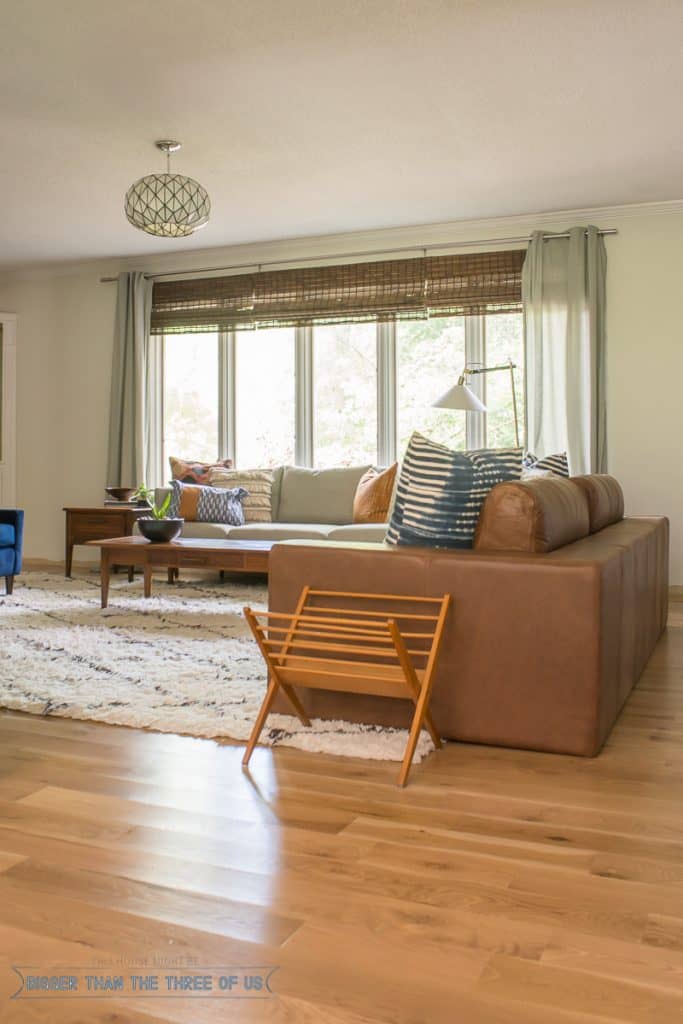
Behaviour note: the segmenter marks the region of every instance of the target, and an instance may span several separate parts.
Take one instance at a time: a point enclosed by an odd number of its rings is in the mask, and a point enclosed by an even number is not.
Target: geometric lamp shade
[[[125,209],[126,217],[132,225],[152,235],[164,237],[183,237],[206,225],[209,219],[211,207],[207,190],[195,180],[181,174],[169,173],[156,173],[145,176],[134,183],[128,190],[125,197]]]

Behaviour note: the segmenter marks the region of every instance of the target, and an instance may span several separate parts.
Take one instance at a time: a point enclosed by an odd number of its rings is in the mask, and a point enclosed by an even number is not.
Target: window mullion
[[[467,316],[465,320],[465,359],[466,365],[485,365],[485,318],[481,316]],[[487,432],[486,413],[467,411],[466,416],[466,443],[469,450],[482,449],[486,447],[486,436]],[[467,380],[467,384],[482,402],[486,402],[486,385],[485,374],[471,375]]]
[[[313,370],[313,327],[309,325],[295,328],[295,464],[311,467],[314,461],[314,421]]]
[[[396,357],[396,321],[377,323],[377,457],[379,466],[387,466],[396,461],[397,441],[397,380]]]
[[[218,386],[219,434],[219,458],[224,459],[232,459],[234,466],[236,461],[236,340],[234,331],[220,333],[218,337]]]
[[[149,378],[150,386],[146,397],[148,405],[145,427],[147,434],[147,463],[142,469],[145,484],[149,487],[161,486],[164,480],[164,436],[165,432],[164,411],[164,336],[151,335],[149,341],[149,362],[151,369]]]

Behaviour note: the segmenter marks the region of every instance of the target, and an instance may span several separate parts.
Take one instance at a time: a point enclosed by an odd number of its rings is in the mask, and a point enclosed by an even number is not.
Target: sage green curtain
[[[605,313],[606,252],[603,238],[594,226],[572,228],[563,239],[537,230],[532,236],[522,275],[522,288],[526,345],[527,403],[527,437],[529,450],[540,457],[567,450],[572,475],[607,471],[605,358],[606,354]]]
[[[161,404],[159,395],[161,384],[160,348],[161,340],[149,338],[153,283],[141,272],[119,273],[112,369],[107,483],[111,486],[136,486],[141,483],[153,488],[161,483]]]

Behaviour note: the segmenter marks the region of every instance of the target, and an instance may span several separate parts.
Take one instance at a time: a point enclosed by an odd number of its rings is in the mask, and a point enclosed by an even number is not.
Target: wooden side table
[[[70,578],[72,571],[73,548],[77,544],[84,544],[92,540],[99,540],[124,536],[130,536],[137,518],[149,512],[147,508],[120,507],[114,506],[64,507],[66,517],[65,528],[65,576]],[[133,566],[129,566],[129,577],[132,577]]]

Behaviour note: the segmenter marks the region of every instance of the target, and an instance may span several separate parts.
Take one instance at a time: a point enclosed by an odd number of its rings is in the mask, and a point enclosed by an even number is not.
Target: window
[[[236,333],[235,337],[236,355],[234,410],[235,408],[235,431],[234,452],[235,464],[243,469],[279,465],[295,462],[295,361],[294,330],[286,327]]]
[[[520,442],[524,444],[525,393],[524,389],[525,365],[521,314],[497,314],[485,317],[485,361],[488,366],[505,364],[510,358],[515,365],[514,377],[518,416],[520,427]],[[486,446],[492,448],[515,447],[513,398],[510,373],[502,371],[484,375],[483,397],[487,406],[486,423]]]
[[[457,380],[465,365],[503,365],[510,357],[516,365],[515,379],[521,443],[524,443],[524,349],[521,313],[503,313],[487,316],[449,317],[407,321],[290,328],[271,328],[215,334],[164,335],[163,349],[163,454],[205,460],[232,457],[239,468],[295,463],[320,467],[366,463],[386,464],[402,456],[413,429],[452,447],[507,447],[515,444],[511,376],[504,370],[472,377],[467,382],[488,406],[485,414],[431,408],[433,402]]]
[[[171,334],[164,337],[163,356],[163,461],[166,468],[169,456],[208,461],[215,460],[219,450],[218,334]]]
[[[396,329],[398,454],[404,453],[412,431],[417,430],[434,440],[454,448],[466,448],[466,420],[464,412],[431,408],[432,403],[456,382],[465,364],[465,318],[435,318],[428,320],[397,323]]]
[[[375,462],[377,457],[377,359],[376,324],[345,324],[315,327],[313,331],[313,435],[314,463],[316,467],[344,466]]]

